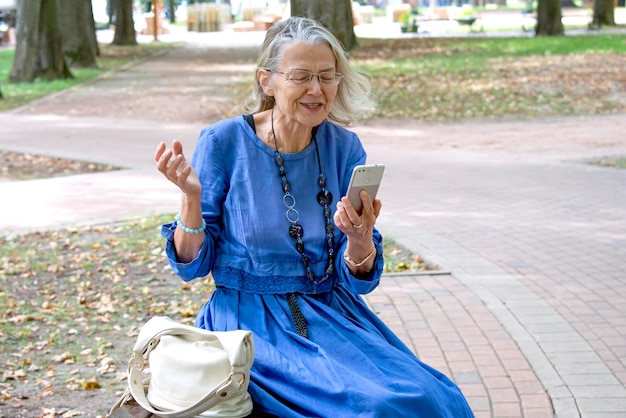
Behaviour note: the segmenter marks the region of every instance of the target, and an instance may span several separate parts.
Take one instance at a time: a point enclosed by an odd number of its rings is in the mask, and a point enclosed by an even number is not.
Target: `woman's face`
[[[318,76],[313,76],[310,81],[299,84],[289,80],[287,75],[276,73],[272,79],[271,86],[277,109],[292,121],[312,128],[323,122],[327,117],[330,111],[331,105],[337,93],[338,85],[320,83]],[[283,49],[281,64],[278,71],[285,72],[296,70],[305,70],[315,73],[327,72],[334,73],[336,69],[336,61],[330,46],[326,44],[313,44],[301,42],[297,42]]]

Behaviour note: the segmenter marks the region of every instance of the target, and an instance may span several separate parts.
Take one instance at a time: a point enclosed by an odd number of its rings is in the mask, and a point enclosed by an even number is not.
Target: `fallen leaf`
[[[84,389],[89,390],[100,389],[101,387],[99,383],[94,378],[85,382],[83,385]]]

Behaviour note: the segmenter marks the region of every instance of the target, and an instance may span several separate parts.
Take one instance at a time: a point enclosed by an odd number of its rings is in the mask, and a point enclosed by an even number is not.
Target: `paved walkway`
[[[626,171],[583,164],[584,159],[608,155],[626,155],[626,114],[585,118],[566,118],[529,122],[471,123],[440,126],[391,123],[366,124],[355,128],[368,149],[370,162],[384,162],[388,168],[380,194],[385,206],[378,225],[382,232],[441,267],[441,274],[388,276],[379,289],[366,298],[372,306],[423,360],[451,376],[461,387],[479,417],[626,417],[626,202]],[[67,104],[74,96],[107,94],[118,85],[133,85],[156,75],[156,70],[197,55],[198,44],[160,56],[80,88],[11,113],[0,114],[0,148],[120,165],[124,171],[0,184],[0,235],[84,223],[108,222],[149,213],[178,210],[179,192],[156,172],[151,158],[157,142],[178,137],[191,149],[201,125],[135,118],[69,115]]]

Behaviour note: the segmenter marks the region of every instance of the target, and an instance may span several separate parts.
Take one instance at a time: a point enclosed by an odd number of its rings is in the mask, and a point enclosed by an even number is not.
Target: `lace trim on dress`
[[[215,285],[249,293],[260,294],[284,294],[291,293],[314,294],[332,291],[334,278],[318,284],[311,282],[304,276],[260,276],[248,273],[238,269],[227,267],[214,267],[213,274]]]

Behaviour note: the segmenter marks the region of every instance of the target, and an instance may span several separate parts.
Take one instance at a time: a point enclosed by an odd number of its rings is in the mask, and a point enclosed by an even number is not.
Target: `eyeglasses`
[[[332,71],[326,71],[318,73],[314,73],[310,71],[306,70],[291,70],[286,72],[276,71],[272,71],[276,73],[285,75],[287,80],[295,84],[304,84],[310,82],[315,75],[317,77],[320,84],[329,85],[338,85],[343,78],[342,74]]]

